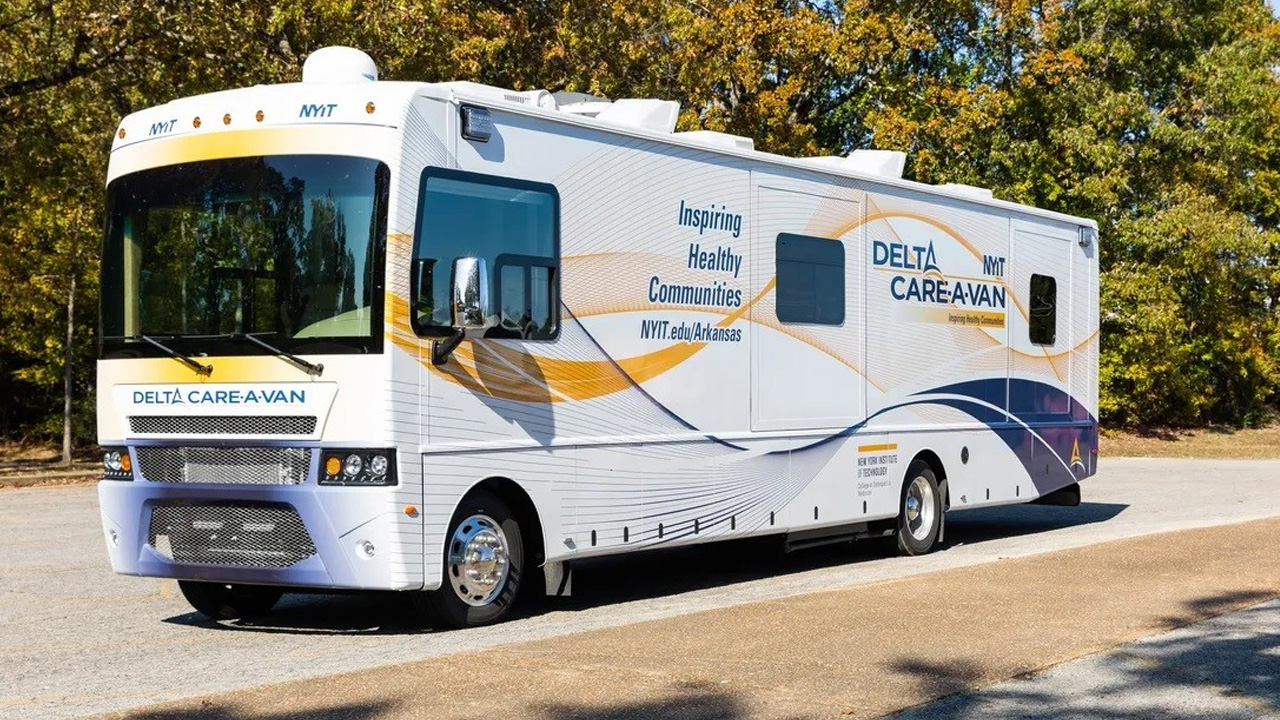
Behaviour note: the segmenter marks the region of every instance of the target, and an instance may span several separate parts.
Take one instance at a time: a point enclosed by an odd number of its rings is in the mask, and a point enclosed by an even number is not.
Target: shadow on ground
[[[374,702],[370,703],[353,703],[321,708],[308,708],[302,713],[292,710],[260,712],[248,709],[210,704],[193,707],[186,706],[172,709],[163,708],[125,713],[123,717],[135,720],[288,720],[305,716],[308,720],[375,720],[396,709],[396,703]]]
[[[746,716],[743,702],[729,693],[697,684],[688,684],[666,699],[601,705],[560,704],[530,709],[529,715],[547,720],[736,720]],[[297,718],[312,720],[375,720],[401,709],[397,703],[369,702],[365,703],[351,703],[328,707],[307,707],[298,710],[260,711],[233,706],[211,704],[125,713],[123,717],[133,720],[290,720]]]
[[[698,684],[689,684],[680,693],[661,700],[600,706],[596,705],[559,705],[538,709],[537,714],[549,720],[735,720],[746,716],[744,704],[737,698],[730,694]]]
[[[1280,603],[1255,604],[1277,597],[1274,591],[1248,590],[1203,597],[1185,603],[1183,613],[1162,623],[1181,629],[1089,658],[1090,668],[1067,665],[979,691],[973,690],[990,671],[969,661],[914,658],[899,660],[891,669],[913,676],[925,693],[941,699],[887,716],[899,720],[1020,720],[1031,717],[1046,720],[1071,720],[1088,716],[1091,720],[1128,720],[1135,717],[1158,717],[1176,720],[1226,720],[1280,717]],[[1240,610],[1205,625],[1186,624]]]
[[[572,611],[666,596],[885,558],[897,551],[892,540],[882,539],[827,545],[786,554],[779,537],[720,542],[683,548],[662,549],[575,563],[573,596],[568,598],[529,598],[522,612],[526,617],[552,611]],[[214,623],[193,612],[169,618],[165,622],[214,629],[271,633],[358,634],[395,634],[423,632],[422,623],[415,617],[404,593],[372,593],[364,594],[288,594],[269,616],[252,620]],[[938,552],[961,545],[1046,532],[1112,520],[1128,506],[1110,503],[1083,503],[1077,507],[1026,505],[971,510],[947,516],[946,542]]]

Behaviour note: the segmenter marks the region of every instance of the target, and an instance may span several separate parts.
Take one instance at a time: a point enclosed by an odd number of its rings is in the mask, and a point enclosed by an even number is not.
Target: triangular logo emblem
[[[1078,437],[1074,442],[1072,451],[1070,459],[1070,463],[1082,462],[1082,458],[1080,454],[1079,443]]]

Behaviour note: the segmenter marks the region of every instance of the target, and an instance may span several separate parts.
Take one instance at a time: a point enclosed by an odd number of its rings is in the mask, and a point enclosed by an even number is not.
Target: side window
[[[557,335],[559,323],[559,198],[553,186],[543,184],[429,167],[423,174],[414,247],[415,269],[411,282],[413,326],[419,334],[444,335],[450,331],[450,287],[453,262],[458,257],[484,258],[490,277],[490,314],[497,316],[498,324],[486,332],[486,337],[549,339]]]
[[[843,243],[837,240],[784,233],[778,235],[776,242],[776,314],[781,322],[835,325],[843,325],[845,313],[845,252]]]
[[[1029,313],[1029,337],[1032,344],[1053,345],[1056,340],[1056,279],[1050,276],[1032,274],[1030,282]]]

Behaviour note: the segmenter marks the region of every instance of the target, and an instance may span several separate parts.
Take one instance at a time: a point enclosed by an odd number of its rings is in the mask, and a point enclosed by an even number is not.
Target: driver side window
[[[447,335],[451,328],[449,307],[453,261],[461,257],[484,258],[489,272],[491,306],[486,312],[497,317],[497,325],[486,332],[485,337],[552,339],[559,333],[559,197],[552,185],[430,167],[423,172],[414,248],[416,275],[411,278],[412,316],[414,330],[423,335]]]

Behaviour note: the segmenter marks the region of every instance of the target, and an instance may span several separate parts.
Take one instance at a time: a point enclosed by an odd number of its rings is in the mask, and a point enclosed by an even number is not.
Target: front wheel
[[[200,613],[214,620],[240,619],[264,615],[271,610],[283,595],[283,589],[267,586],[251,585],[179,580],[178,584],[182,593],[191,606]]]
[[[943,508],[938,483],[934,473],[927,463],[921,460],[916,460],[909,466],[902,494],[897,535],[900,554],[912,556],[925,554],[932,550],[940,533]]]
[[[488,493],[478,492],[465,498],[452,518],[443,554],[444,576],[440,589],[414,594],[414,606],[429,619],[451,628],[476,627],[496,623],[508,614],[516,601],[521,585],[524,568],[523,537],[518,523],[509,507],[499,498]]]

